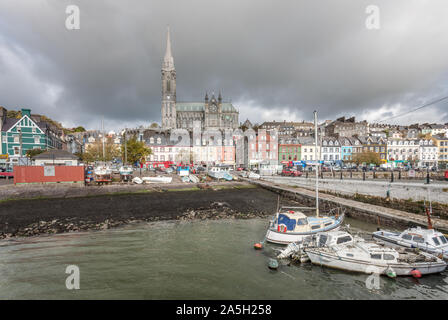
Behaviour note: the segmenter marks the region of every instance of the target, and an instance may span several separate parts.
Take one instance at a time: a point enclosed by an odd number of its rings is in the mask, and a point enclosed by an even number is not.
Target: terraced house
[[[438,166],[443,169],[446,169],[448,166],[448,136],[446,136],[439,134],[440,135],[435,135],[432,137],[435,141],[435,145],[437,146],[438,150]]]
[[[8,154],[8,157],[11,164],[18,163],[19,158],[25,156],[27,151],[31,149],[40,149],[44,150],[51,149],[62,149],[62,145],[63,143],[59,136],[58,130],[54,126],[47,122],[41,120],[39,116],[31,116],[31,109],[21,109],[21,118],[8,118],[6,109],[0,106],[0,121],[1,143],[1,154]]]
[[[282,164],[286,164],[291,161],[297,161],[301,160],[301,145],[298,139],[290,139],[281,138],[279,139],[278,152],[278,158],[280,163]]]

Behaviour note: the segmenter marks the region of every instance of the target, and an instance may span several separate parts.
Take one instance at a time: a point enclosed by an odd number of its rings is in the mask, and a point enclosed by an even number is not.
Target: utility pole
[[[105,166],[105,143],[104,126],[104,118],[103,116],[102,123],[102,142],[103,156],[103,160]]]
[[[126,138],[127,128],[125,128],[124,135],[125,152],[124,165],[128,164],[127,163],[127,140]]]

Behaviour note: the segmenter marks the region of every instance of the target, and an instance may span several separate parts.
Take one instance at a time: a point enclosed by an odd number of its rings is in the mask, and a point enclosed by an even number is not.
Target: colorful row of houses
[[[204,134],[197,136],[187,130],[181,138],[178,134],[173,136],[172,132],[158,129],[145,129],[137,132],[129,131],[128,136],[135,135],[148,146],[152,149],[152,154],[148,157],[147,162],[158,162],[163,161],[223,164],[250,167],[263,165],[286,165],[292,162],[311,163],[317,159],[329,164],[338,165],[344,165],[353,164],[357,154],[372,152],[378,154],[381,164],[393,167],[408,165],[415,167],[426,167],[439,166],[445,168],[448,162],[448,140],[446,136],[438,135],[412,139],[394,138],[386,138],[378,136],[345,137],[337,138],[329,136],[320,136],[316,147],[314,137],[306,136],[293,138],[289,137],[280,137],[276,129],[270,130],[260,129],[229,134],[218,130],[219,134],[211,135]]]

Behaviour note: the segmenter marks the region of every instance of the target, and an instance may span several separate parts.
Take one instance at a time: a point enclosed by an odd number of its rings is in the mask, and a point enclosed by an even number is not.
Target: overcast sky
[[[382,120],[448,95],[448,0],[350,0],[327,1],[307,0],[126,0],[1,0],[0,5],[0,104],[8,109],[31,108],[33,113],[44,114],[69,126],[82,125],[89,129],[98,129],[103,116],[106,128],[115,130],[161,121],[161,63],[165,50],[166,27],[170,24],[173,56],[177,73],[177,101],[202,101],[206,91],[222,92],[224,100],[230,100],[239,109],[241,122],[248,118],[254,123],[269,120],[312,120],[312,110],[317,109],[321,120],[354,115],[360,120]],[[448,122],[448,99],[438,104],[390,121],[394,123]],[[66,30],[66,5],[75,4],[80,8],[80,30]],[[377,5],[380,11],[380,30],[366,29],[367,5]]]

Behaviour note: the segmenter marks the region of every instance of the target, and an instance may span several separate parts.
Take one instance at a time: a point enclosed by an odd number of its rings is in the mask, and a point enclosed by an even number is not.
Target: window
[[[402,237],[402,239],[409,240],[413,239],[412,238],[412,236],[408,234],[404,234]]]
[[[391,254],[383,254],[383,260],[394,260],[395,258],[395,256]]]
[[[437,237],[433,237],[433,239],[432,237],[433,241],[436,245],[437,246],[441,245],[440,244],[440,243]]]
[[[381,254],[370,254],[371,259],[381,259]]]
[[[442,243],[445,244],[447,243],[447,241],[445,237],[443,236],[441,236],[439,237]]]
[[[34,138],[34,143],[36,144],[40,144],[40,137],[36,136]]]
[[[19,143],[19,136],[18,135],[14,135],[14,143]]]
[[[2,137],[2,142],[5,143],[7,142],[7,136],[6,135]]]
[[[340,237],[338,238],[336,243],[339,244],[349,242],[352,240],[351,236],[342,236],[344,237]]]
[[[311,229],[313,230],[321,228],[321,226],[319,225],[314,225],[310,227],[312,228]]]
[[[420,236],[413,236],[413,241],[420,243],[424,243],[424,238]]]
[[[350,253],[347,253],[346,256],[349,257],[354,257],[354,255]]]

